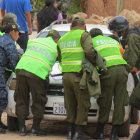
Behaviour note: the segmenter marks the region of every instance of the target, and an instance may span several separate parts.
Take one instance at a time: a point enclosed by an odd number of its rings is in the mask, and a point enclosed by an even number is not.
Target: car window
[[[40,32],[37,36],[37,38],[44,38],[48,35],[48,31],[44,31],[46,32]],[[68,32],[66,31],[59,31],[60,36],[62,36]]]

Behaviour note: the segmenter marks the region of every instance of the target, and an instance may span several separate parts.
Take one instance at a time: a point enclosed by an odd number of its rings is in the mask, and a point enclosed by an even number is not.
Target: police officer
[[[129,72],[131,71],[135,81],[135,83],[136,89],[135,87],[134,91],[132,94],[133,95],[134,92],[134,95],[136,94],[139,94],[140,86],[140,82],[137,81],[139,80],[135,78],[137,77],[135,73],[138,70],[140,70],[140,28],[138,27],[129,28],[129,23],[127,19],[125,17],[121,16],[117,16],[110,20],[108,24],[109,24],[109,29],[117,33],[119,37],[122,36],[123,38],[123,44],[125,49],[124,58],[127,61],[128,65],[127,69]],[[130,100],[131,102],[131,97]]]
[[[123,16],[117,16],[115,17],[111,20],[110,20],[108,24],[109,24],[109,29],[112,31],[116,32],[119,37],[123,36],[123,43],[122,43],[125,49],[124,58],[127,62],[129,64],[128,67],[128,71],[132,70],[132,68],[136,66],[138,59],[140,55],[140,31],[138,27],[130,28],[129,27],[129,23],[127,19]]]
[[[80,86],[79,85],[82,75],[82,65],[81,67],[83,56],[84,58],[84,54],[88,60],[93,64],[95,64],[96,56],[96,51],[94,50],[90,34],[85,31],[86,28],[84,19],[80,17],[77,17],[73,19],[71,27],[71,31],[67,33],[59,40],[58,44],[59,60],[61,63],[63,75],[64,95],[64,96],[66,111],[68,126],[68,130],[67,139],[80,140],[85,139],[83,140],[88,140],[91,138],[83,132],[83,127],[87,125],[88,116],[88,112],[90,107],[90,97],[87,89],[83,90],[80,90]]]
[[[112,122],[112,128],[110,140],[118,140],[118,133],[119,127],[123,124],[124,120],[125,113],[125,109],[124,107],[126,103],[125,100],[128,96],[126,89],[126,85],[128,74],[126,70],[125,66],[127,63],[122,57],[120,50],[120,46],[119,42],[115,40],[110,37],[105,37],[100,29],[96,28],[92,28],[94,29],[91,29],[90,33],[92,37],[93,46],[104,59],[105,57],[106,62],[106,66],[108,69],[107,73],[102,73],[100,77],[101,83],[101,90],[102,92],[100,96],[97,100],[97,102],[99,106],[99,112],[98,123],[95,135],[93,136],[95,139],[99,139],[104,140],[104,126],[108,121],[112,103],[112,98],[114,101],[114,108]]]
[[[4,133],[6,132],[5,130],[7,127],[2,123],[1,118],[3,110],[6,108],[8,99],[8,94],[6,88],[5,80],[4,75],[6,68],[8,68],[14,71],[16,65],[18,60],[17,50],[16,49],[15,42],[18,38],[19,36],[19,32],[18,25],[16,24],[9,24],[2,28],[1,27],[1,31],[5,33],[3,36],[0,36],[0,133]]]
[[[46,101],[47,101],[46,96],[46,78],[48,78],[50,72],[53,66],[56,61],[57,55],[57,42],[60,37],[59,33],[55,30],[51,30],[48,34],[47,38],[37,38],[29,41],[28,43],[26,52],[25,52],[17,65],[16,69],[16,73],[17,83],[15,92],[14,97],[16,104],[16,114],[19,121],[19,129],[20,135],[24,136],[26,135],[26,131],[25,120],[28,116],[29,114],[29,94],[31,91],[33,103],[32,105],[33,123],[31,133],[38,136],[39,135],[46,135],[46,132],[42,131],[40,128],[40,123],[43,117]]]
[[[16,15],[12,13],[9,13],[7,14],[3,17],[1,26],[4,27],[10,23],[18,24],[17,23],[17,16]],[[5,81],[7,81],[11,75],[12,71],[13,70],[6,69],[5,74]],[[4,35],[6,33],[4,33],[0,31],[0,36]]]

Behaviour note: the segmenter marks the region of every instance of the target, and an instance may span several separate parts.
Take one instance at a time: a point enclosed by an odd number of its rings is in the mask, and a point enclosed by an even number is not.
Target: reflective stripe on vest
[[[81,61],[77,62],[73,61],[71,62],[62,62],[63,65],[71,65],[69,64],[77,65],[81,64]]]
[[[115,40],[109,37],[105,37],[100,35],[96,37],[95,36],[92,40],[93,44],[93,46],[99,53],[104,59],[105,57],[106,62],[106,66],[109,67],[114,65],[127,64],[125,60],[122,57],[120,50],[120,46],[119,42],[118,42]]]
[[[22,69],[32,73],[41,78],[45,80],[46,78],[49,74],[53,66],[56,61],[57,55],[57,45],[51,37],[47,37],[49,38],[37,38],[33,40],[29,40],[28,43],[26,52],[25,52],[17,65],[16,69]]]
[[[75,52],[77,51],[78,52],[83,52],[83,49],[81,48],[72,48],[70,49],[62,49],[61,52],[63,53],[67,52],[65,53],[70,52],[76,51]]]
[[[61,62],[62,72],[77,72],[81,71],[82,67],[81,66],[84,55],[84,51],[81,45],[81,38],[82,34],[86,31],[82,30],[78,29],[79,30],[73,30],[67,33],[59,40],[58,45],[60,49],[61,53]]]
[[[29,39],[29,43],[33,43],[42,45],[50,49],[51,50],[57,55],[57,51],[51,47],[46,44],[41,43],[36,41],[31,40],[31,42]]]
[[[42,63],[51,71],[51,69],[49,65],[44,61],[36,57],[34,57],[29,55],[25,55],[22,57],[28,57],[36,60]]]

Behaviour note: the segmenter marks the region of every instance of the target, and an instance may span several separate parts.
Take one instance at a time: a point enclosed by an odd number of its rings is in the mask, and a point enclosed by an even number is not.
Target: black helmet
[[[113,18],[107,23],[109,24],[108,28],[113,31],[120,32],[128,28],[129,26],[129,22],[126,17],[122,16],[117,16]]]

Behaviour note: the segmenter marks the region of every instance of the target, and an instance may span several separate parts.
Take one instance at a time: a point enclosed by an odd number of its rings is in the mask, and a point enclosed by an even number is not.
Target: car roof
[[[42,32],[51,30],[52,29],[54,29],[58,31],[66,31],[66,32],[70,31],[70,25],[72,24],[68,23],[70,24],[56,24],[50,27],[52,28],[49,27],[46,27],[46,28],[42,30]],[[88,32],[89,31],[93,28],[98,28],[102,30],[103,34],[111,35],[112,34],[108,28],[107,29],[107,25],[92,24],[86,24],[86,28]]]

